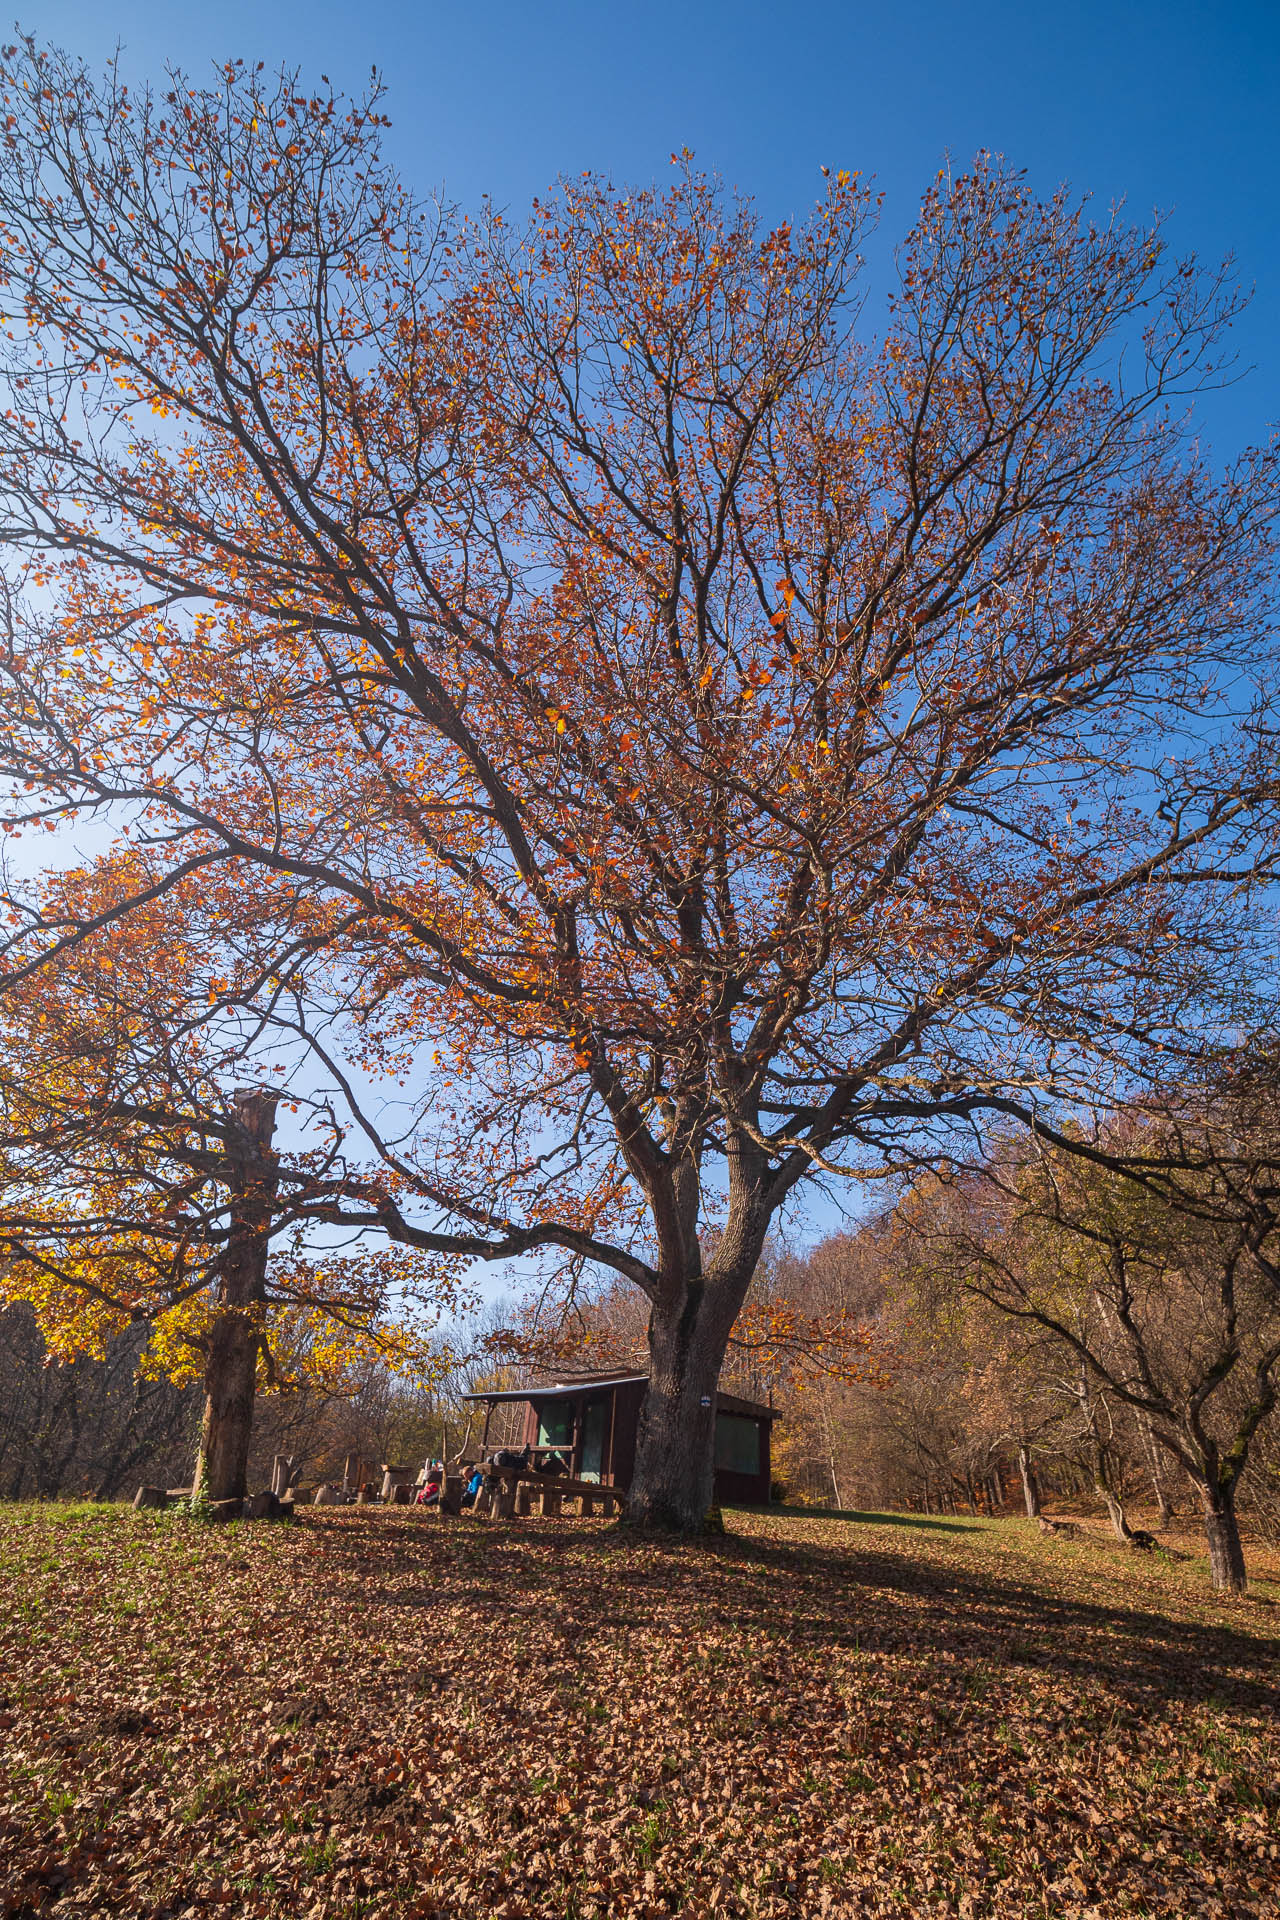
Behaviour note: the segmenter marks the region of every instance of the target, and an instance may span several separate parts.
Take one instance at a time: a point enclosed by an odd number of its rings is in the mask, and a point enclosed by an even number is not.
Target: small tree
[[[185,875],[218,880],[232,913],[272,925],[255,1002],[276,1020],[282,976],[300,983],[290,1017],[367,1150],[367,1217],[402,1242],[464,1258],[537,1254],[622,1275],[646,1300],[650,1381],[631,1498],[636,1521],[696,1529],[711,1496],[713,1387],[773,1222],[806,1180],[860,1167],[894,1141],[1009,1095],[1067,1098],[1136,1063],[1195,1014],[1220,947],[1218,898],[1257,862],[1275,793],[1250,717],[1189,754],[1186,729],[1257,664],[1276,477],[1262,457],[1215,481],[1179,425],[1234,308],[1220,284],[1167,257],[1159,232],[1089,219],[1064,193],[1039,203],[1018,175],[985,162],[926,194],[882,338],[857,328],[858,250],[875,208],[865,187],[839,172],[806,223],[763,229],[751,209],[681,164],[670,192],[571,182],[521,226],[418,206],[379,155],[379,95],[352,104],[232,65],[214,86],[138,93],[25,41],[6,56],[0,206],[10,402],[0,416],[5,541],[37,592],[16,614],[5,666],[9,824],[95,822],[148,836],[147,886],[111,907],[116,925]],[[102,919],[50,920],[42,894],[14,885],[8,979],[52,967]]]
[[[1280,1302],[1240,1226],[1216,1217],[1204,1179],[1186,1178],[1187,1205],[1180,1206],[1124,1169],[1068,1152],[996,1151],[982,1175],[951,1191],[933,1245],[945,1251],[955,1281],[1020,1321],[1043,1327],[1069,1353],[1095,1477],[1120,1538],[1130,1536],[1111,1461],[1111,1435],[1098,1393],[1150,1423],[1151,1434],[1200,1490],[1214,1586],[1242,1592],[1247,1578],[1235,1507],[1236,1491],[1255,1434],[1280,1396]],[[1173,1140],[1128,1128],[1106,1143],[1148,1169],[1169,1158]]]

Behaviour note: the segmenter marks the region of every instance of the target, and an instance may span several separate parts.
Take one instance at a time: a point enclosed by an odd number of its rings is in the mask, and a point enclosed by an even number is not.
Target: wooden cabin
[[[535,1468],[557,1456],[569,1478],[613,1487],[623,1492],[629,1488],[634,1468],[640,1413],[649,1379],[643,1374],[565,1374],[548,1384],[505,1391],[478,1392],[465,1397],[487,1406],[482,1449],[487,1449],[494,1408],[525,1402],[523,1425],[513,1445],[530,1448]],[[730,1504],[765,1505],[769,1503],[771,1479],[771,1426],[776,1416],[772,1408],[722,1391],[716,1395],[715,1499]]]

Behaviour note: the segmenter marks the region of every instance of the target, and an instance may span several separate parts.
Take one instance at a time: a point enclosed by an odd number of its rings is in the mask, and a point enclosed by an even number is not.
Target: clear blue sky
[[[884,234],[896,240],[945,152],[964,162],[980,145],[1005,153],[1047,191],[1066,178],[1105,206],[1123,196],[1135,215],[1171,211],[1175,243],[1214,261],[1231,251],[1256,300],[1236,339],[1253,376],[1211,405],[1205,425],[1225,451],[1280,417],[1280,0],[977,1],[899,0],[872,7],[850,0],[646,0],[487,0],[257,0],[184,0],[39,0],[22,24],[99,63],[120,40],[131,78],[157,77],[170,59],[194,71],[231,55],[293,65],[357,87],[375,64],[391,82],[392,151],[416,184],[470,203],[486,192],[515,211],[564,171],[599,170],[626,182],[663,177],[671,150],[691,146],[700,162],[755,196],[771,219],[801,212],[818,191],[820,163],[874,173],[887,194]]]

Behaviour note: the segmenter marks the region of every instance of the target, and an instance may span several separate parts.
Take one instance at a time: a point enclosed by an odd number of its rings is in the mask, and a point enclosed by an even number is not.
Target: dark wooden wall
[[[633,1478],[640,1415],[645,1394],[644,1382],[629,1382],[566,1394],[563,1398],[575,1404],[575,1441],[572,1473],[580,1472],[581,1423],[584,1404],[603,1398],[610,1405],[605,1417],[605,1438],[601,1480],[625,1491]],[[771,1487],[770,1420],[759,1419],[761,1468],[755,1475],[717,1467],[715,1474],[715,1497],[720,1502],[767,1506]],[[526,1409],[522,1444],[537,1445],[540,1406],[548,1403],[529,1401]],[[748,1405],[724,1394],[718,1400],[719,1410],[746,1414]]]

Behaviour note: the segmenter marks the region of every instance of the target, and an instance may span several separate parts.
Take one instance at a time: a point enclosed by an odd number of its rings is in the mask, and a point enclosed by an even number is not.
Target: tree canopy
[[[1184,403],[1217,372],[1236,296],[1118,213],[1098,223],[1065,191],[1040,201],[1017,172],[985,159],[926,192],[882,331],[863,324],[857,274],[875,196],[841,171],[806,221],[774,226],[680,157],[668,190],[568,180],[523,222],[418,203],[381,154],[382,107],[233,65],[213,84],[140,94],[26,41],[5,55],[0,237],[9,397],[0,425],[0,520],[13,560],[3,679],[10,830],[84,829],[103,850],[81,870],[9,881],[4,990],[18,995],[88,941],[137,942],[156,904],[188,890],[217,903],[216,970],[164,953],[188,1030],[234,1023],[341,1111],[342,1153],[311,1197],[403,1242],[450,1258],[538,1253],[619,1273],[648,1298],[652,1389],[634,1499],[639,1517],[696,1525],[710,1489],[710,1390],[772,1221],[802,1182],[874,1160],[956,1118],[1098,1096],[1223,1019],[1249,957],[1252,892],[1270,875],[1276,822],[1267,636],[1277,471],[1268,451],[1216,476],[1190,436]]]

